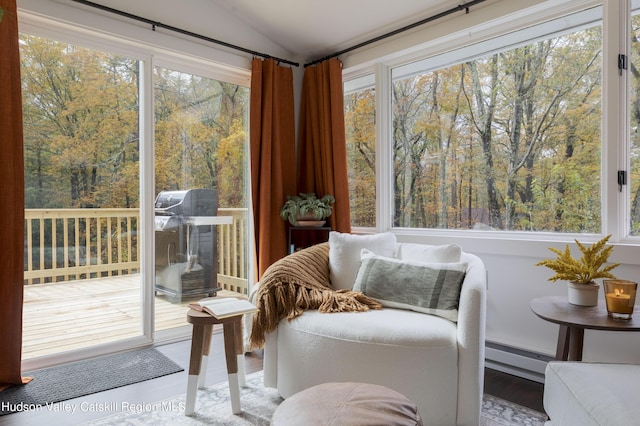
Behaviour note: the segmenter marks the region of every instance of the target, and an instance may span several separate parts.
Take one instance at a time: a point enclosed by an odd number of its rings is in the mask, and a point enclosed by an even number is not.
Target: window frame
[[[632,244],[640,244],[640,237],[630,236],[629,211],[630,185],[623,186],[622,192],[618,191],[617,170],[629,170],[629,129],[627,88],[629,83],[629,72],[618,75],[617,60],[618,50],[629,54],[627,41],[630,29],[630,6],[627,0],[610,2],[590,1],[565,2],[551,8],[534,7],[497,20],[502,26],[494,22],[490,29],[488,24],[457,32],[425,43],[421,48],[409,49],[402,55],[396,54],[381,58],[376,61],[345,68],[343,75],[346,82],[364,70],[376,70],[376,139],[378,168],[376,175],[376,184],[378,191],[377,227],[357,229],[362,232],[377,232],[390,230],[397,234],[415,237],[428,235],[433,237],[478,238],[486,240],[559,241],[571,241],[575,238],[585,241],[596,241],[604,235],[612,234],[612,242]],[[548,25],[549,21],[594,7],[602,7],[603,58],[602,63],[602,87],[601,204],[602,228],[600,234],[507,231],[486,231],[422,228],[401,228],[393,226],[393,156],[391,148],[392,132],[391,125],[391,70],[420,60],[427,61],[457,49],[465,50],[475,43],[470,38],[485,40],[496,37],[502,37],[518,29],[525,31],[535,25]]]

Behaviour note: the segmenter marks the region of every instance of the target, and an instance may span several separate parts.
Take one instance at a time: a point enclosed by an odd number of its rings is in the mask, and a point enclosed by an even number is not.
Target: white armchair
[[[399,392],[415,402],[426,424],[478,426],[483,392],[486,297],[487,282],[484,264],[477,256],[462,251],[460,261],[468,263],[460,295],[457,323],[438,316],[402,309],[388,308],[363,312],[320,313],[313,309],[290,321],[284,319],[279,322],[277,329],[265,335],[264,356],[264,374],[265,386],[277,388],[283,399],[314,385],[329,382],[364,382],[386,386]]]

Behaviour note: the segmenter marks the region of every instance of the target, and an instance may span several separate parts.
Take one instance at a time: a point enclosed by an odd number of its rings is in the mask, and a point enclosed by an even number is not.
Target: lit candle
[[[632,314],[634,306],[630,294],[624,294],[624,290],[622,289],[615,288],[613,293],[607,293],[606,298],[607,308],[609,312],[623,313],[628,314]]]
[[[604,280],[604,286],[606,301],[606,305],[609,316],[615,319],[631,319],[634,309],[637,287],[637,283],[626,280],[610,279],[612,280]]]

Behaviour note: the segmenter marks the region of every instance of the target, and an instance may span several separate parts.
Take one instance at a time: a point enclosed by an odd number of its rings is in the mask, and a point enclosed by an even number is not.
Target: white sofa
[[[609,426],[636,425],[640,424],[640,407],[637,389],[640,378],[640,365],[553,361],[548,364],[545,371],[544,404],[545,411],[550,419],[545,425],[550,426]]]
[[[462,252],[459,260],[468,264],[460,294],[457,323],[439,316],[390,307],[359,313],[347,312],[326,314],[311,310],[290,321],[282,319],[275,331],[267,334],[264,349],[264,386],[276,388],[284,399],[314,385],[329,382],[364,382],[386,386],[399,392],[415,402],[425,423],[429,425],[460,425],[477,426],[479,422],[483,389],[486,300],[487,281],[484,264],[477,256]],[[403,248],[416,249],[432,247],[405,243]],[[397,252],[401,251],[404,245],[394,243]],[[340,253],[341,261],[350,258]],[[330,253],[333,248],[330,237]]]

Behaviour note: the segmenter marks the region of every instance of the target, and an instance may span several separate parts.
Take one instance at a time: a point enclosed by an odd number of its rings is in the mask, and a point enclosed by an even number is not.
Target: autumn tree
[[[346,142],[347,146],[349,191],[352,216],[351,220],[353,226],[375,227],[376,223],[376,186],[375,177],[376,159],[375,152],[376,148],[375,139],[375,90],[371,88],[363,89],[345,95],[344,99]]]
[[[25,171],[27,207],[130,207],[138,204],[137,177],[128,167],[131,163],[137,171],[138,152],[137,63],[129,59],[32,36],[21,35],[21,46],[25,131]]]
[[[494,160],[495,153],[493,147],[493,134],[492,129],[496,107],[496,102],[498,90],[498,56],[494,55],[486,61],[475,61],[464,64],[469,68],[471,79],[470,89],[465,89],[466,98],[470,108],[470,121],[475,128],[483,154],[483,169],[485,173],[485,186],[487,193],[488,204],[489,226],[499,229],[503,228],[501,210],[504,205],[504,201],[497,187],[496,179],[497,165]],[[487,66],[487,70],[482,79],[478,70],[478,64]],[[473,95],[468,95],[469,91]]]
[[[94,50],[22,34],[21,42],[25,132],[25,149],[26,207],[43,208],[137,207],[139,203],[140,142],[138,135],[138,61]],[[245,157],[248,90],[240,86],[194,75],[156,68],[155,110],[156,191],[202,187],[217,188],[219,171],[229,165],[234,172],[225,171],[226,187],[235,189],[220,195],[220,206],[244,205],[238,197],[237,188],[244,188],[244,167],[239,167]],[[224,160],[219,159],[218,147],[223,139],[240,145],[226,151]]]
[[[393,115],[395,183],[395,226],[443,228],[473,227],[512,230],[571,232],[599,232],[599,181],[592,176],[599,176],[600,150],[600,72],[601,30],[596,27],[492,54],[440,69],[393,78]]]
[[[424,136],[425,129],[419,125],[420,115],[427,104],[428,98],[425,94],[429,87],[429,78],[425,76],[417,76],[393,82],[393,144],[394,166],[394,203],[395,207],[394,219],[395,225],[401,227],[410,226],[415,217],[416,211],[416,204],[420,204],[421,199],[414,197],[417,189],[416,185],[424,171],[421,163],[423,156],[427,151],[428,141]]]
[[[245,189],[246,125],[248,90],[240,86],[198,76],[156,67],[156,193],[167,190],[199,188],[210,188],[218,190],[218,202],[220,207],[245,207],[244,192],[238,189]]]

